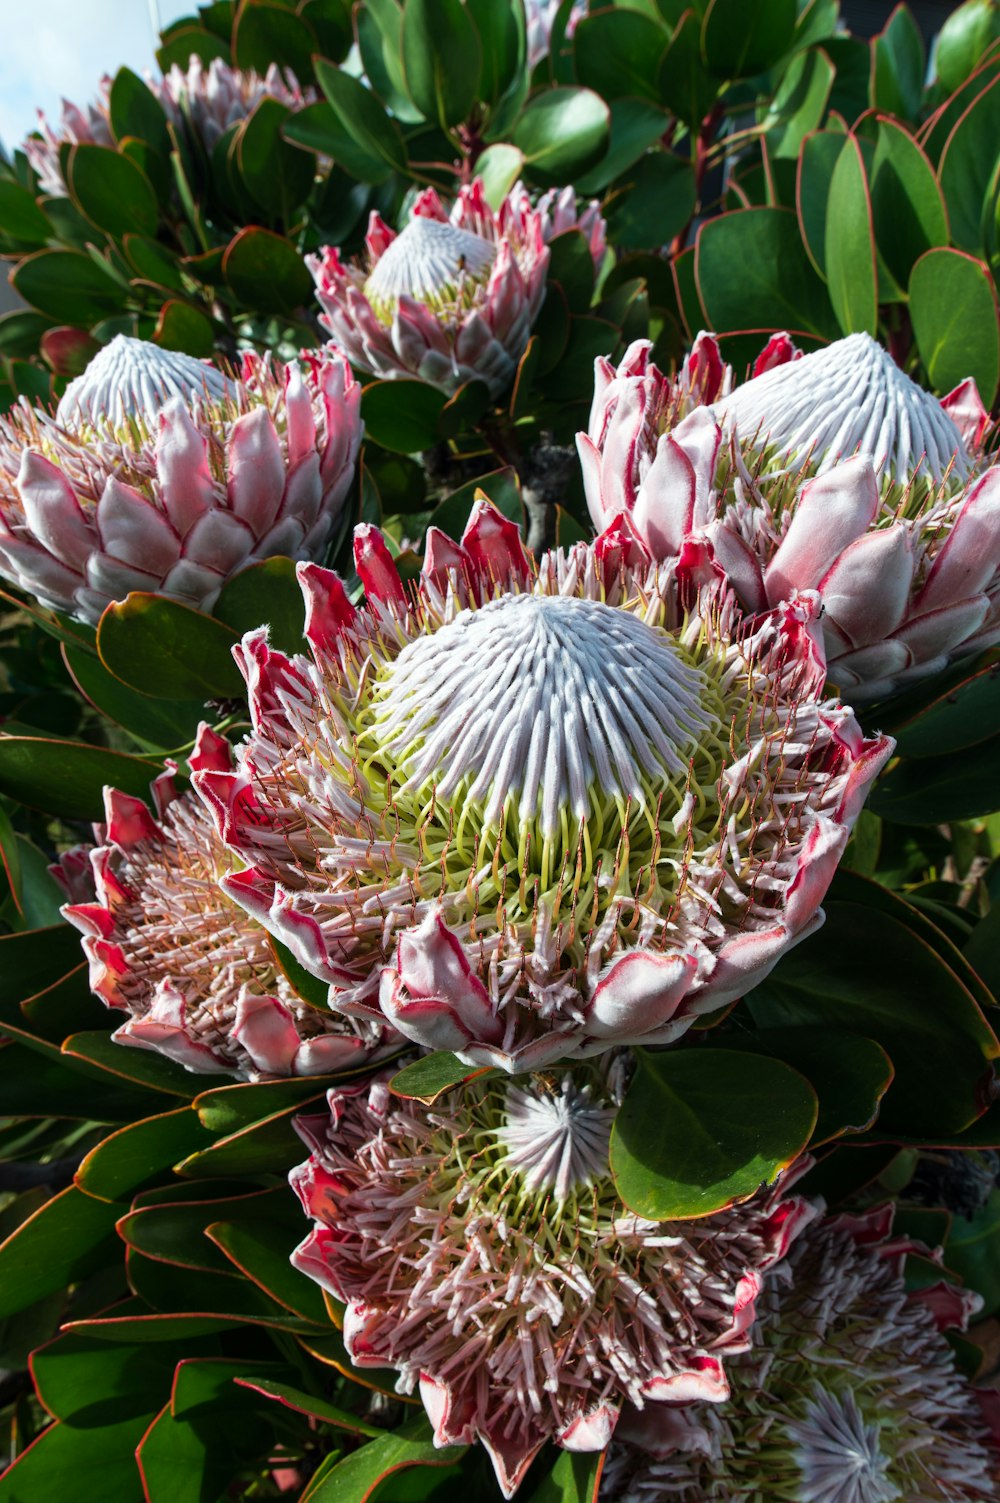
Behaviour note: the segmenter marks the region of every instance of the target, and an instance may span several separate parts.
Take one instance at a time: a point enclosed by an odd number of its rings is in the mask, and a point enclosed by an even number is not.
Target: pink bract
[[[732,598],[704,550],[662,566],[629,563],[633,543],[621,537],[532,560],[514,525],[482,499],[459,544],[432,528],[420,580],[405,587],[376,528],[357,528],[354,553],[369,603],[353,608],[337,576],[303,567],[312,658],[286,659],[258,632],[246,637],[241,654],[254,729],[233,772],[195,774],[195,784],[246,868],[225,881],[226,890],[330,986],[330,1006],[365,1019],[387,1018],[414,1043],[515,1072],[629,1043],[672,1043],[700,1016],[739,998],[823,921],[820,905],[871,781],[892,750],[888,737],[865,739],[850,710],[820,694],[825,671],[811,597],[739,626]]]
[[[782,1258],[816,1210],[807,1202],[786,1192],[795,1174],[714,1216],[681,1223],[650,1222],[629,1212],[616,1194],[606,1152],[619,1096],[610,1072],[576,1066],[557,1082],[469,1083],[425,1108],[391,1096],[384,1082],[329,1092],[329,1114],[301,1119],[297,1127],[313,1154],[290,1177],[315,1228],[293,1255],[294,1264],[346,1305],[343,1339],[356,1367],[397,1368],[400,1392],[419,1391],[439,1446],[481,1441],[489,1452],[504,1497],[513,1497],[538,1449],[549,1439],[571,1451],[600,1451],[611,1440],[622,1404],[722,1402],[729,1396],[724,1363],[746,1348],[764,1272]]]

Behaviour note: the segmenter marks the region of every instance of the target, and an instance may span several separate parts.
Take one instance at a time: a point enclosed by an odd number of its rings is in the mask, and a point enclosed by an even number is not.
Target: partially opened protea
[[[0,419],[0,572],[42,603],[94,623],[108,604],[134,591],[152,591],[207,609],[227,578],[251,562],[281,554],[304,560],[321,556],[338,521],[351,483],[361,436],[360,390],[343,358],[324,353],[284,367],[248,354],[239,377],[225,377],[213,367],[120,335],[70,386],[55,417],[22,404]]]
[[[307,260],[315,278],[324,327],[356,368],[382,378],[417,377],[450,393],[471,379],[482,379],[495,397],[509,385],[543,301],[549,253],[545,243],[542,212],[532,209],[523,191],[510,194],[495,214],[488,205],[480,179],[462,188],[449,213],[433,188],[420,193],[405,227],[397,234],[374,212],[370,220],[364,264],[343,264],[338,251],[329,247]]]
[[[154,816],[144,802],[110,788],[105,790],[106,826],[97,830],[99,844],[88,852],[77,848],[53,871],[72,900],[62,912],[81,931],[93,990],[105,1003],[130,1014],[113,1036],[118,1043],[159,1051],[198,1073],[227,1073],[243,1077],[306,1075],[355,1068],[388,1049],[389,1030],[356,1022],[309,1005],[296,994],[278,966],[267,934],[221,891],[218,879],[234,866],[201,802],[190,792],[178,794],[170,770],[153,783]],[[227,741],[202,725],[190,767],[225,769],[231,760]]]
[[[274,99],[294,111],[316,100],[316,91],[311,88],[302,89],[291,70],[272,63],[263,76],[252,70],[235,68],[216,57],[207,66],[199,56],[192,54],[185,69],[174,63],[161,81],[153,86],[168,116],[177,128],[188,128],[209,153],[229,127],[246,118],[264,98]]]
[[[687,546],[708,546],[747,614],[766,612],[798,592],[817,591],[823,606],[821,622],[831,684],[856,704],[884,697],[1000,639],[1000,470],[993,469],[962,486],[891,485],[868,453],[843,460],[777,473],[742,446],[736,432],[726,442],[713,413],[727,402],[692,407],[685,381],[670,382],[649,364],[649,343],[639,342],[616,371],[600,360],[590,432],[577,437],[594,526],[614,534],[623,527],[652,559],[677,558]],[[939,451],[931,466],[936,474],[963,465],[960,436],[937,402],[896,372],[918,396],[910,408],[897,392],[895,430],[911,434],[928,403],[952,431],[955,449]],[[777,378],[784,371],[791,383],[814,357],[790,360],[779,350],[780,362],[733,395]],[[705,372],[716,368],[702,358]]]
[[[729,1393],[723,1361],[745,1349],[764,1272],[781,1258],[815,1212],[809,1202],[783,1193],[794,1176],[716,1215],[684,1223],[655,1223],[631,1214],[617,1196],[608,1167],[608,1142],[616,1111],[616,1093],[608,1072],[581,1065],[559,1075],[513,1083],[470,1083],[420,1110],[390,1095],[384,1082],[329,1092],[330,1113],[300,1120],[299,1131],[314,1152],[291,1179],[316,1227],[292,1257],[294,1264],[347,1304],[343,1338],[356,1367],[398,1368],[400,1392],[419,1391],[440,1446],[481,1440],[490,1453],[504,1497],[513,1497],[533,1457],[547,1439],[575,1451],[600,1451],[611,1439],[622,1403],[723,1401]]]
[[[737,629],[729,594],[683,605],[689,563],[632,569],[624,561],[629,542],[547,555],[536,568],[514,525],[481,499],[459,546],[432,528],[419,586],[404,588],[379,532],[357,528],[354,552],[369,604],[355,611],[335,574],[304,568],[314,662],[270,651],[263,631],[247,636],[243,652],[254,730],[233,773],[198,772],[194,780],[247,869],[225,879],[225,888],[331,986],[331,1006],[364,1017],[384,1016],[415,1043],[516,1072],[628,1042],[670,1043],[697,1017],[740,997],[822,921],[820,905],[867,789],[893,745],[886,737],[865,740],[850,710],[821,696],[824,667],[807,601]]]
[[[110,121],[110,93],[112,81],[108,75],[101,79],[97,101],[82,108],[63,98],[58,126],[52,126],[42,111],[38,111],[39,129],[22,143],[22,149],[38,179],[38,185],[43,193],[53,196],[66,196],[67,190],[60,163],[60,147],[64,145],[87,144],[114,147],[115,141]]]
[[[621,1428],[660,1459],[618,1446],[611,1455],[600,1496],[603,1503],[846,1503],[983,1503],[1000,1497],[1000,1438],[986,1420],[983,1403],[960,1373],[942,1328],[962,1325],[982,1301],[941,1282],[910,1294],[903,1278],[907,1239],[883,1240],[892,1217],[875,1215],[816,1223],[798,1240],[786,1263],[769,1278],[751,1351],[727,1365],[733,1396],[725,1406],[651,1407],[626,1419]]]

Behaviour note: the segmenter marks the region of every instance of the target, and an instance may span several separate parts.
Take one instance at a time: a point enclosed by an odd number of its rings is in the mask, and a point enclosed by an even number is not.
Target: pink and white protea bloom
[[[245,119],[264,98],[274,99],[294,111],[314,102],[317,96],[314,89],[301,87],[291,71],[272,63],[263,77],[254,71],[237,69],[219,59],[214,59],[207,65],[196,55],[192,55],[185,69],[174,63],[160,83],[151,84],[170,120],[179,128],[187,125],[209,153],[229,127]]]
[[[106,825],[94,828],[98,844],[88,851],[76,847],[53,872],[73,900],[61,911],[81,932],[93,990],[108,1006],[126,1011],[129,1018],[112,1035],[116,1042],[160,1052],[198,1073],[225,1073],[242,1077],[306,1075],[354,1069],[388,1052],[392,1044],[388,1030],[335,1015],[300,998],[279,968],[268,934],[222,892],[218,880],[235,865],[196,795],[176,792],[171,769],[152,784],[155,816],[142,800],[105,788]],[[221,770],[231,765],[229,744],[203,724],[189,766]]]
[[[901,1238],[886,1240],[892,1212],[842,1218],[810,1226],[792,1249],[787,1261],[768,1278],[751,1349],[727,1365],[732,1401],[721,1406],[651,1407],[624,1417],[620,1429],[648,1451],[616,1445],[609,1456],[600,1496],[603,1503],[749,1503],[765,1498],[810,1503],[981,1503],[997,1499],[1000,1482],[1000,1438],[978,1393],[959,1372],[943,1329],[963,1326],[982,1300],[943,1281],[911,1292],[905,1287],[903,1267],[907,1251],[928,1252]]]
[[[253,730],[234,773],[198,773],[194,781],[246,868],[224,881],[225,888],[330,986],[330,1006],[364,1018],[385,1017],[409,1040],[515,1073],[627,1043],[672,1043],[698,1017],[739,998],[823,920],[820,905],[869,784],[891,751],[890,739],[865,740],[850,710],[820,695],[825,671],[809,600],[767,615],[749,631],[735,625],[732,597],[682,601],[703,560],[630,568],[628,539],[546,555],[539,567],[523,549],[517,528],[481,499],[459,545],[432,528],[419,585],[405,588],[378,531],[357,528],[354,553],[369,603],[355,611],[335,574],[304,568],[313,661],[272,652],[262,631],[243,639]]]
[[[595,273],[599,271],[603,263],[607,249],[606,226],[599,200],[593,199],[578,205],[576,191],[571,185],[558,189],[551,189],[539,196],[534,208],[541,217],[543,241],[548,244],[559,235],[573,229],[580,231],[587,241],[595,267]],[[519,181],[511,192],[512,201],[520,200],[522,212],[529,212],[532,207],[529,191]]]
[[[22,403],[0,419],[0,573],[45,605],[95,623],[108,604],[134,591],[155,592],[200,608],[210,608],[226,579],[250,563],[280,554],[306,560],[322,555],[338,522],[351,484],[361,437],[360,389],[343,358],[324,352],[287,366],[245,355],[240,376],[224,377],[210,366],[122,336],[102,351],[67,392],[55,417]]]
[[[66,98],[62,100],[60,121],[56,128],[49,124],[44,113],[39,109],[39,133],[28,137],[21,145],[36,176],[42,193],[52,196],[66,196],[67,190],[60,163],[60,146],[82,144],[114,146],[115,141],[110,122],[110,93],[112,78],[106,76],[101,79],[97,101],[81,109]]]
[[[961,429],[948,411],[953,408],[966,430],[977,422],[968,410],[973,398],[967,381],[942,402],[909,379],[882,346],[866,333],[855,333],[808,355],[772,366],[716,401],[715,414],[741,442],[767,450],[771,463],[821,473],[845,458],[861,453],[872,455],[884,478],[906,484],[916,476],[934,483],[960,481],[970,473],[970,457]]]
[[[397,234],[374,212],[369,222],[365,263],[345,265],[334,247],[307,258],[324,312],[319,319],[356,368],[381,378],[416,377],[449,393],[470,380],[481,379],[496,397],[510,384],[544,297],[549,253],[543,233],[543,215],[521,194],[511,193],[495,214],[487,202],[480,178],[462,189],[448,213],[433,188],[419,194],[405,227]]]
[[[651,1222],[629,1212],[616,1193],[608,1165],[608,1143],[617,1108],[614,1074],[584,1065],[552,1077],[469,1083],[421,1109],[390,1094],[385,1083],[329,1091],[330,1112],[297,1122],[313,1156],[290,1177],[315,1228],[292,1256],[293,1264],[346,1304],[343,1339],[355,1367],[398,1369],[398,1391],[419,1391],[439,1446],[483,1441],[505,1498],[514,1496],[534,1456],[548,1439],[572,1451],[601,1451],[611,1439],[622,1404],[723,1402],[729,1394],[724,1362],[746,1348],[765,1271],[780,1260],[816,1212],[810,1203],[786,1193],[794,1175],[711,1217],[685,1222]]]

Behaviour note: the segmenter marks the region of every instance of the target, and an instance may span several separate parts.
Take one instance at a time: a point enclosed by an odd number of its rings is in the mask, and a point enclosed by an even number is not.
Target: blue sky
[[[153,65],[153,52],[157,19],[160,26],[195,11],[197,0],[0,0],[0,141],[10,150],[37,124],[37,110],[41,107],[52,120],[58,118],[62,96],[82,106],[94,96],[101,76],[126,64],[141,74]]]

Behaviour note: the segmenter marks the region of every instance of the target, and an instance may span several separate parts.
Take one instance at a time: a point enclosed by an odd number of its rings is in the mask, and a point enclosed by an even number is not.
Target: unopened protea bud
[[[433,189],[424,190],[414,205],[410,218],[398,235],[374,213],[369,224],[365,265],[345,265],[334,248],[308,258],[324,312],[321,321],[356,368],[384,378],[416,377],[449,392],[471,379],[482,379],[495,397],[509,385],[543,300],[549,253],[544,240],[542,214],[529,208],[524,192],[510,195],[495,214],[487,204],[481,179],[461,189],[449,215]]]
[[[339,518],[353,475],[361,435],[360,390],[343,358],[325,353],[285,367],[247,355],[239,379],[201,362],[119,335],[70,386],[54,418],[24,404],[0,419],[0,573],[46,605],[95,623],[108,603],[135,591],[151,591],[203,608],[210,607],[226,579],[247,564],[279,554],[305,560],[321,555]]]
[[[653,1405],[624,1417],[620,1430],[659,1459],[620,1445],[611,1451],[600,1496],[603,1503],[761,1503],[779,1499],[805,1503],[986,1503],[1000,1495],[1000,1452],[982,1400],[959,1372],[942,1328],[962,1324],[982,1301],[940,1282],[910,1294],[903,1279],[906,1239],[879,1240],[877,1216],[839,1219],[811,1226],[795,1245],[786,1263],[769,1277],[751,1350],[726,1365],[733,1393],[727,1405],[675,1407]]]
[[[548,555],[537,569],[513,524],[481,500],[459,545],[432,529],[419,587],[404,588],[380,533],[357,528],[355,554],[369,605],[354,610],[336,576],[303,569],[315,661],[284,659],[256,632],[243,642],[254,730],[234,773],[194,778],[246,868],[225,887],[331,986],[332,1007],[389,1021],[414,1042],[516,1072],[627,1042],[667,1043],[697,1017],[741,996],[822,919],[819,907],[870,782],[892,749],[888,739],[865,740],[850,710],[820,696],[824,667],[808,600],[766,616],[750,632],[734,626],[730,596],[684,608],[684,582],[705,562],[696,551],[675,566],[628,568],[626,544]]]
[[[546,1439],[576,1451],[601,1451],[614,1431],[622,1404],[723,1402],[729,1393],[723,1362],[746,1347],[763,1273],[779,1260],[815,1213],[809,1202],[784,1194],[795,1175],[714,1216],[681,1223],[654,1223],[630,1213],[616,1194],[608,1166],[608,1141],[618,1105],[610,1073],[579,1065],[569,1072],[512,1083],[472,1082],[420,1110],[390,1095],[384,1083],[329,1092],[330,1113],[300,1120],[299,1131],[313,1152],[291,1179],[316,1227],[293,1255],[293,1263],[347,1305],[343,1338],[355,1367],[398,1368],[401,1392],[418,1389],[440,1446],[481,1440],[489,1451],[503,1495],[511,1498]]]
[[[189,129],[209,153],[228,128],[249,116],[263,99],[273,99],[294,111],[316,101],[316,91],[310,87],[303,89],[289,69],[272,63],[263,77],[254,71],[235,68],[216,57],[207,66],[199,56],[192,55],[185,69],[174,63],[160,83],[153,86],[168,116],[177,127]]]
[[[62,912],[83,933],[92,990],[109,1005],[130,1015],[112,1036],[117,1042],[158,1051],[201,1073],[230,1073],[243,1077],[308,1075],[354,1068],[386,1052],[389,1031],[345,1019],[301,1000],[279,969],[268,934],[222,892],[218,880],[234,866],[201,802],[190,792],[178,795],[169,772],[152,785],[156,817],[142,801],[106,788],[106,827],[97,829],[99,844],[89,851],[91,894],[84,894],[79,847],[64,857],[57,875],[74,900]],[[231,765],[228,743],[202,725],[190,766],[220,770]]]
[[[60,146],[80,144],[114,146],[115,140],[110,121],[110,93],[112,81],[108,75],[100,80],[98,100],[82,109],[63,98],[58,127],[51,126],[42,111],[38,111],[39,131],[25,140],[21,146],[38,180],[40,191],[51,196],[66,196],[67,192],[60,161]]]

